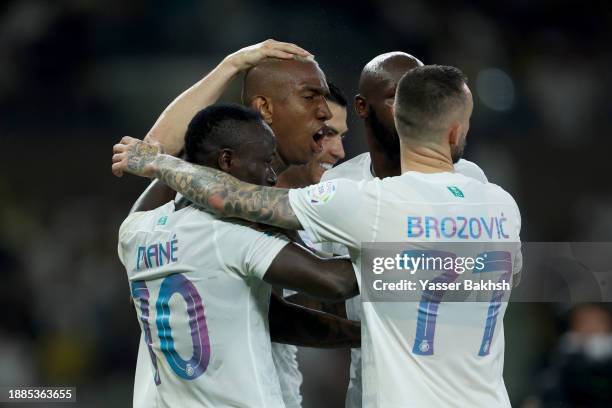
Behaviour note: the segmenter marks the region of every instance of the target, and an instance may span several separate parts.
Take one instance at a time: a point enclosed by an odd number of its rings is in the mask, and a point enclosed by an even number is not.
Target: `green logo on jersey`
[[[447,186],[447,188],[455,197],[464,198],[464,194],[463,193],[458,187],[454,186]]]
[[[167,216],[163,216],[158,220],[157,225],[166,225],[167,221]]]

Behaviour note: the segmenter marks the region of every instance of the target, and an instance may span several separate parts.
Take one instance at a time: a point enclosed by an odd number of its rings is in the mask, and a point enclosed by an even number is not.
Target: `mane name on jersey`
[[[143,264],[145,269],[147,268],[158,267],[177,262],[178,240],[175,236],[171,241],[157,243],[147,246],[139,246],[138,248],[136,269],[141,271]]]
[[[504,230],[504,224],[508,221],[502,212],[500,216],[488,217],[475,217],[453,216],[438,217],[434,216],[407,216],[407,234],[408,238],[420,238],[431,239],[429,238],[463,239],[467,240],[484,238],[495,239],[509,239],[510,237]]]

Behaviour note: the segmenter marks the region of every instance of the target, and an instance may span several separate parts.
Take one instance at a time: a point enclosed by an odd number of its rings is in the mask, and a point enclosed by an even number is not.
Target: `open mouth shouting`
[[[323,138],[325,137],[326,133],[326,126],[322,126],[313,136],[313,141],[311,145],[311,148],[314,154],[319,154],[323,149]]]

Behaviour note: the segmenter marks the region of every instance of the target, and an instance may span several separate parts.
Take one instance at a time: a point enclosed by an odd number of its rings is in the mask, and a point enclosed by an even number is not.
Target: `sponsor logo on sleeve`
[[[337,185],[335,180],[331,180],[314,185],[308,188],[308,194],[311,205],[319,205],[328,203],[332,199],[335,194],[337,190]]]

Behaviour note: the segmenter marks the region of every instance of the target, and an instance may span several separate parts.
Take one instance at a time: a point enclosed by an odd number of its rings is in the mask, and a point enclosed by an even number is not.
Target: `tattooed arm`
[[[222,171],[189,163],[174,157],[160,153],[158,147],[130,137],[124,137],[119,144],[114,146],[113,165],[113,173],[119,177],[125,172],[149,178],[157,178],[170,188],[182,194],[194,203],[219,216],[240,218],[254,222],[262,223],[290,230],[303,229],[289,203],[288,190],[245,183]]]
[[[234,217],[287,229],[303,229],[290,205],[288,195],[289,190],[251,184],[243,182],[224,172],[207,167],[194,165],[162,154],[156,161],[156,176],[171,188],[179,192],[195,203],[223,217]]]
[[[175,199],[176,197],[176,192],[157,179],[155,178],[136,201],[129,212],[149,211],[157,208]]]

